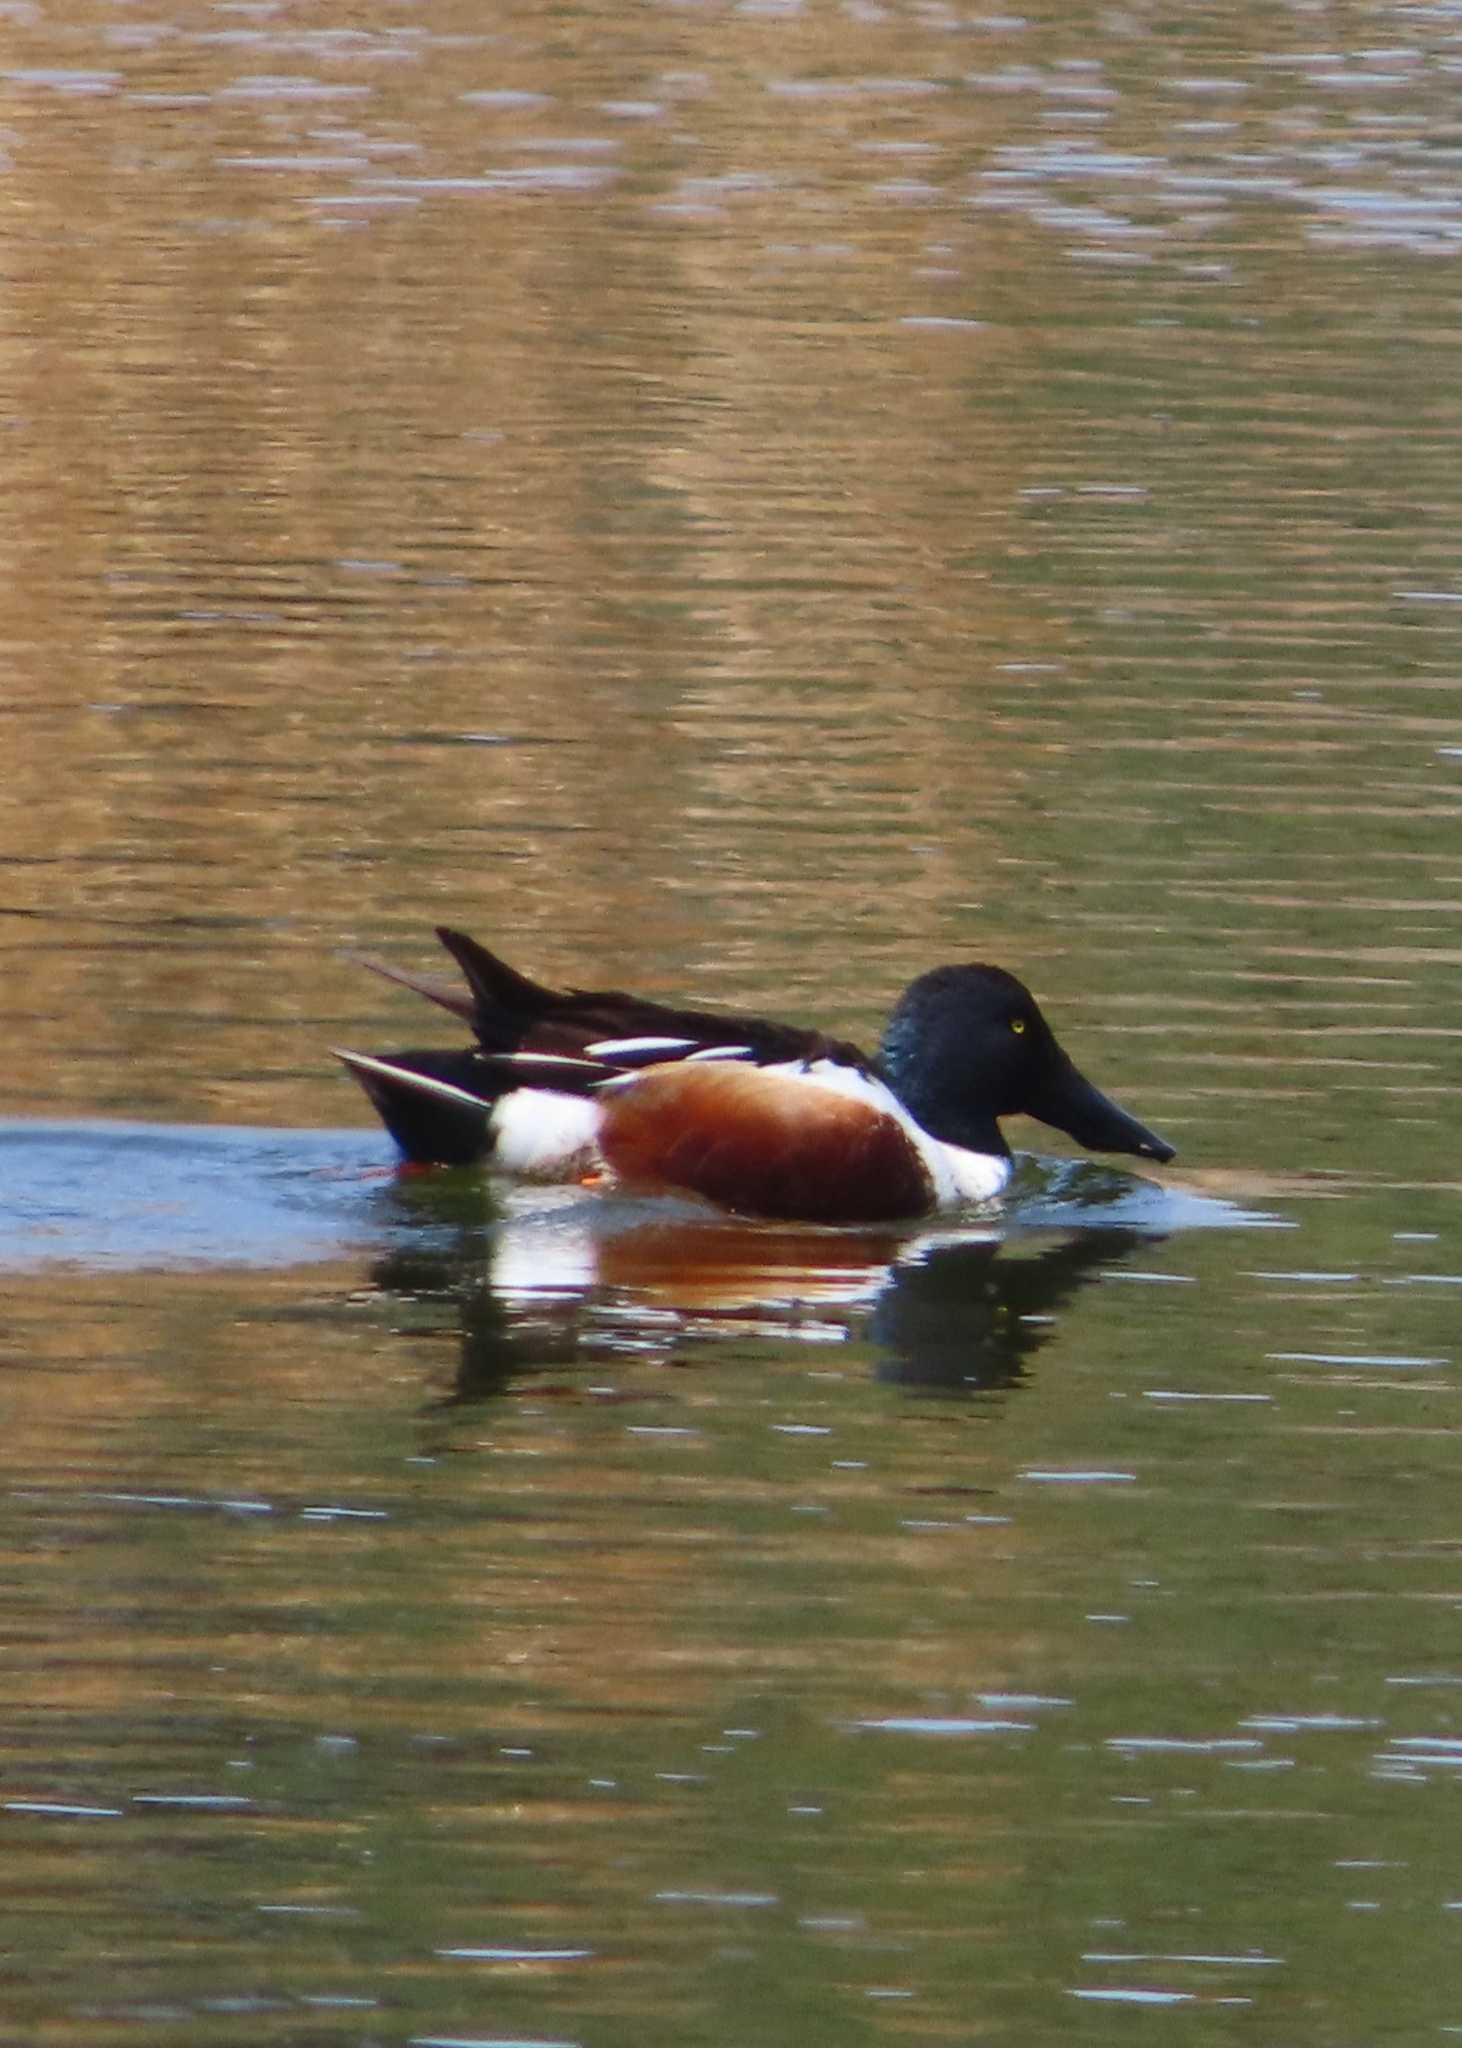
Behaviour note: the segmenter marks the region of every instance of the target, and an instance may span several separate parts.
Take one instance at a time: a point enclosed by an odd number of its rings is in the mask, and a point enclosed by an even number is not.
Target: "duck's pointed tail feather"
[[[511,1019],[512,1037],[525,1022],[537,1019],[563,1000],[562,994],[519,973],[470,936],[448,926],[437,927],[437,936],[459,967],[469,986],[465,991],[455,982],[405,969],[371,954],[348,950],[344,957],[382,978],[414,992],[472,1025],[490,1046],[496,1047],[504,1038],[504,1022]]]
[[[373,955],[347,950],[343,957],[384,979],[411,990],[469,1023],[475,1018],[475,1003],[471,994],[463,991],[457,983],[415,973],[398,967]]]

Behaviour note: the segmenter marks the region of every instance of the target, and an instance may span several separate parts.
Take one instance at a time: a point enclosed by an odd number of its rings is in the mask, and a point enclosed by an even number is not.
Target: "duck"
[[[885,1224],[997,1201],[1015,1169],[999,1120],[1021,1112],[1063,1132],[1085,1148],[1166,1163],[1176,1149],[1095,1087],[1063,1050],[1030,990],[1008,970],[983,962],[938,966],[918,976],[897,999],[874,1056],[813,1028],[731,1011],[678,1007],[615,990],[557,989],[532,980],[459,929],[439,925],[435,935],[460,970],[465,986],[357,955],[362,965],[440,1005],[470,1026],[474,1042],[463,1050],[333,1051],[366,1094],[407,1164],[483,1165],[524,1180],[687,1196],[742,1217],[820,1225]]]

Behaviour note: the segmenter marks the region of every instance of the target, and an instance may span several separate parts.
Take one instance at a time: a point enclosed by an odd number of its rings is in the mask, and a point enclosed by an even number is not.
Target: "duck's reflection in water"
[[[957,1395],[1012,1386],[1022,1380],[1028,1359],[1048,1341],[1061,1309],[1104,1269],[1123,1262],[1143,1240],[1127,1228],[1075,1231],[1057,1239],[1022,1235],[1000,1241],[945,1243],[896,1268],[873,1313],[868,1333],[880,1349],[877,1377],[927,1394]]]
[[[670,1363],[689,1344],[719,1337],[834,1344],[852,1336],[875,1346],[877,1377],[924,1394],[959,1396],[1014,1386],[1068,1304],[1083,1287],[1161,1233],[1124,1226],[1014,1228],[985,1223],[923,1236],[911,1232],[797,1229],[677,1212],[662,1203],[618,1204],[571,1194],[557,1201],[506,1205],[494,1218],[444,1214],[438,1195],[406,1185],[401,1199],[424,1227],[417,1241],[382,1257],[371,1270],[376,1288],[421,1309],[413,1328],[457,1339],[460,1355],[450,1402],[482,1401],[526,1376],[615,1362]]]

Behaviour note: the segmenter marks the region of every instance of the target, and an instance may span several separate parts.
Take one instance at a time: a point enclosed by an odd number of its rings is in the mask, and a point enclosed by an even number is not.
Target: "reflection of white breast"
[[[521,1214],[506,1214],[492,1234],[489,1262],[490,1283],[495,1293],[512,1302],[540,1296],[566,1297],[586,1294],[599,1283],[598,1239],[583,1215],[584,1199],[575,1193],[559,1212],[540,1206]]]
[[[803,1335],[794,1313],[805,1304],[852,1307],[874,1301],[884,1288],[899,1244],[884,1232],[831,1231],[802,1226],[774,1226],[728,1219],[692,1203],[656,1198],[641,1203],[568,1189],[525,1191],[508,1196],[489,1244],[489,1281],[494,1294],[514,1307],[606,1295],[619,1312],[647,1321],[760,1309],[791,1310],[785,1334]]]

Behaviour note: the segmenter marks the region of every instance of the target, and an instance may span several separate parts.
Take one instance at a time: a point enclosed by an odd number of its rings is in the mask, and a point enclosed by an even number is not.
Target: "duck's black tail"
[[[485,1160],[491,1149],[490,1115],[494,1097],[486,1090],[475,1053],[414,1050],[372,1056],[336,1048],[336,1055],[359,1083],[404,1157],[415,1164],[470,1165]]]
[[[472,1000],[468,1014],[484,1046],[516,1043],[524,1026],[558,1005],[563,999],[562,994],[524,976],[464,932],[446,926],[436,927],[437,937],[456,962],[467,980]],[[504,1029],[507,1020],[512,1019],[512,1029]]]
[[[494,1110],[503,1097],[521,1090],[545,1090],[557,1095],[592,1095],[600,1086],[633,1072],[599,1060],[552,1054],[414,1049],[369,1055],[337,1047],[335,1053],[362,1088],[405,1158],[414,1164],[473,1165],[491,1158],[495,1143]]]

